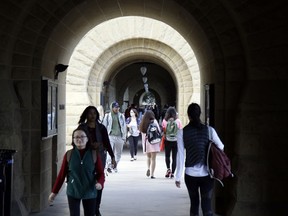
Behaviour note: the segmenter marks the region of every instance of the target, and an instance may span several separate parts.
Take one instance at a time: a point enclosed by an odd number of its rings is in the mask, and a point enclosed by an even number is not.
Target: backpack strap
[[[102,119],[101,124],[103,124],[105,127],[108,127],[108,122],[109,124],[108,118],[110,113],[105,113]],[[106,124],[104,125],[103,122],[104,124],[104,119]]]
[[[207,166],[207,170],[209,174],[210,177],[213,178],[214,178],[213,173],[211,171],[210,166],[210,162],[209,160],[211,152],[212,141],[211,138],[211,130],[209,126],[207,124],[208,132],[208,138],[209,142],[208,140],[209,143],[207,153],[207,159],[206,157],[207,162],[206,160]]]
[[[66,157],[68,164],[69,162],[71,157],[72,151],[74,149],[71,149],[67,151],[66,153]]]
[[[207,125],[208,129],[208,135],[210,141],[212,138],[212,132],[210,127],[208,126]]]

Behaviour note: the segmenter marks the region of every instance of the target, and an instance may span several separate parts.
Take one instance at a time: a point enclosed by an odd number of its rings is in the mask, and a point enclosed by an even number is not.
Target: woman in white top
[[[133,161],[137,159],[137,149],[139,137],[140,132],[139,129],[139,124],[140,122],[138,118],[138,113],[136,109],[132,108],[129,113],[130,117],[129,116],[126,120],[127,129],[128,127],[127,137],[129,144],[131,159],[129,160]]]
[[[178,149],[177,158],[176,179],[175,183],[177,187],[180,187],[180,180],[185,166],[185,174],[184,178],[187,189],[189,194],[190,200],[190,216],[195,215],[199,215],[199,205],[200,201],[199,192],[200,190],[201,198],[201,206],[203,215],[208,216],[212,216],[213,214],[211,202],[214,184],[214,180],[208,174],[206,162],[208,145],[209,143],[209,136],[208,127],[201,123],[200,117],[201,113],[201,109],[199,105],[195,103],[191,103],[188,107],[187,113],[190,121],[183,129],[178,131],[177,138]],[[209,127],[212,133],[211,138],[219,148],[223,150],[224,146],[213,127]],[[184,156],[186,151],[186,157]]]

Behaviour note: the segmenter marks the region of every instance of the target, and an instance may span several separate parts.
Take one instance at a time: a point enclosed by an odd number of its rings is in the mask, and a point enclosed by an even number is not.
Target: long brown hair
[[[175,121],[177,118],[177,112],[175,108],[173,107],[169,107],[166,112],[164,120],[165,119],[167,121],[171,118],[173,118]]]
[[[87,106],[81,115],[80,118],[78,122],[78,124],[81,124],[86,122],[88,113],[90,109],[95,110],[96,114],[96,121],[99,122],[100,122],[99,117],[100,116],[98,111],[96,107],[94,106],[88,106],[88,108]]]
[[[144,114],[140,123],[139,130],[141,131],[139,132],[146,133],[149,125],[151,121],[155,119],[155,116],[153,111],[151,110],[147,110]]]

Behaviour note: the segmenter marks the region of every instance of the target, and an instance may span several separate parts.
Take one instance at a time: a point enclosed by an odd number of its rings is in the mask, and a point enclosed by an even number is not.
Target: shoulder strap
[[[208,129],[208,135],[210,141],[212,138],[212,131],[210,127],[208,126],[207,125]]]
[[[69,162],[71,157],[72,151],[74,149],[71,149],[67,151],[66,153],[66,157],[68,164]]]
[[[107,127],[108,125],[108,121],[109,113],[105,113],[102,119],[101,124],[103,124],[104,122],[105,119],[105,124],[104,126]]]
[[[207,170],[211,178],[213,178],[213,175],[210,169],[210,162],[209,158],[210,160],[211,146],[212,145],[211,138],[211,130],[209,126],[207,124],[208,131],[208,135],[209,143],[207,153],[207,159],[206,157],[207,162],[206,160],[207,166]]]
[[[103,124],[103,122],[105,118],[106,114],[104,113],[103,117],[100,123]]]

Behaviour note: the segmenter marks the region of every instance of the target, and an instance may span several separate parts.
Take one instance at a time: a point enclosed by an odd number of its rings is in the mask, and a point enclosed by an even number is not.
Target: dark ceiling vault
[[[134,92],[133,98],[138,96],[138,98],[140,97],[139,92],[144,92],[144,84],[142,79],[142,75],[140,71],[141,66],[146,66],[147,68],[146,76],[148,79],[149,89],[152,89],[157,92],[157,88],[161,88],[165,89],[165,92],[169,95],[170,99],[169,101],[170,105],[175,105],[176,95],[176,87],[174,82],[169,72],[162,67],[156,64],[148,62],[141,62],[139,63],[133,63],[120,70],[115,77],[116,87],[118,89],[116,98],[120,97],[125,93],[126,88],[134,89],[138,90]],[[158,105],[163,105],[162,103]],[[158,93],[157,95],[159,95],[159,91]],[[162,101],[158,99],[158,101]],[[132,103],[132,101],[129,102]]]

